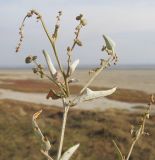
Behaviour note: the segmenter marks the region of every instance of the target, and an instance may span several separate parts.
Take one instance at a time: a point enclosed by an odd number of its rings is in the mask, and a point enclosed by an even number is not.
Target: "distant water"
[[[136,64],[131,65],[131,64],[128,65],[124,64],[126,65],[122,65],[116,64],[118,65],[114,65],[107,69],[117,70],[116,69],[120,70],[119,69],[123,70],[122,69],[132,70],[135,69],[145,69],[143,70],[148,69],[155,69],[155,64],[147,65],[149,64],[134,65]],[[10,66],[12,67],[8,66],[0,66],[0,69],[5,70],[5,69],[8,70],[27,70],[31,69],[31,67],[19,66]],[[82,69],[89,69],[99,67],[96,65],[82,65],[80,66],[79,64],[78,69],[84,70]]]

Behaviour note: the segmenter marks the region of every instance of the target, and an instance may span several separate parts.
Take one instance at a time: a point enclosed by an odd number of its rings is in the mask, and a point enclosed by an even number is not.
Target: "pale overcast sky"
[[[88,0],[20,0],[0,0],[0,51],[1,49],[0,58],[0,67],[17,66],[26,66],[24,63],[24,59],[27,55],[32,54],[38,55],[39,59],[44,62],[41,51],[44,49],[51,53],[51,51],[49,43],[39,23],[38,24],[34,18],[28,20],[25,26],[25,38],[21,53],[15,53],[15,47],[19,37],[18,34],[18,29],[23,17],[24,17],[29,9],[37,9],[43,16],[50,30],[53,31],[55,22],[55,18],[59,10],[63,10],[63,18],[62,16],[60,35],[57,44],[60,56],[63,61],[66,56],[66,47],[71,44],[74,34],[74,29],[77,23],[74,18],[80,13],[83,13],[89,24],[81,31],[81,40],[83,43],[83,47],[76,47],[75,49],[74,58],[80,58],[80,63],[83,65],[96,64],[100,61],[97,59],[102,58],[103,53],[100,51],[103,43],[102,34],[108,35],[115,41],[117,45],[116,49],[119,57],[119,64],[149,64],[147,65],[155,64],[155,0],[98,0],[94,1]]]

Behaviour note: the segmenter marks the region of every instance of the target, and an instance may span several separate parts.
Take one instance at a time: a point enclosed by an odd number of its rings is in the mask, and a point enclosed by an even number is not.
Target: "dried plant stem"
[[[101,72],[102,70],[106,68],[109,63],[109,62],[111,59],[111,57],[104,63],[105,64],[101,66],[94,74],[91,78],[81,90],[80,93],[81,95],[85,90],[93,81]]]
[[[117,150],[117,151],[119,154],[121,158],[121,160],[125,160],[125,159],[120,149],[114,140],[113,141],[113,142],[115,146],[115,147]]]
[[[137,143],[135,142],[139,139],[135,140],[134,140],[131,146],[128,154],[126,160],[129,160],[130,157],[135,144]]]
[[[64,75],[64,78],[66,90],[67,97],[69,97],[70,93],[69,84],[68,83],[68,79],[66,75]]]
[[[53,49],[54,53],[55,56],[60,70],[63,75],[65,74],[63,74],[64,72],[62,66],[61,66],[57,52],[54,41],[52,39],[48,31],[42,18],[40,18],[41,23],[46,34],[48,38]]]
[[[79,94],[72,100],[65,99],[70,96],[70,91],[69,84],[72,82],[76,82],[74,78],[70,79],[72,74],[75,70],[79,62],[79,58],[72,63],[72,52],[76,46],[82,46],[82,42],[79,39],[80,32],[82,27],[86,25],[86,21],[81,14],[75,18],[79,23],[75,29],[75,37],[71,47],[67,47],[67,53],[68,57],[67,61],[68,67],[66,71],[61,64],[60,58],[59,58],[56,46],[56,42],[58,35],[58,31],[60,26],[59,24],[62,13],[61,11],[57,12],[60,14],[56,17],[57,19],[54,31],[55,32],[51,35],[48,30],[40,13],[34,10],[30,10],[27,14],[23,21],[19,31],[20,38],[19,43],[16,48],[16,52],[18,52],[22,43],[23,37],[23,33],[24,23],[26,19],[31,17],[34,15],[38,21],[40,21],[42,27],[49,41],[57,63],[60,71],[56,71],[54,66],[49,55],[44,51],[43,51],[48,67],[49,71],[51,75],[49,77],[46,73],[43,66],[36,62],[37,56],[30,56],[26,57],[25,62],[28,63],[34,62],[37,67],[33,68],[33,72],[39,74],[41,78],[46,77],[53,82],[53,84],[59,88],[59,91],[54,91],[57,89],[51,89],[47,96],[47,99],[52,98],[53,100],[61,98],[63,103],[63,117],[60,136],[59,143],[56,160],[60,160],[61,159],[65,160],[69,160],[72,155],[76,150],[79,146],[79,144],[75,145],[67,150],[62,156],[63,145],[67,119],[68,114],[70,107],[77,105],[79,103],[74,103],[74,100],[82,98],[84,101],[101,97],[102,96],[106,96],[113,93],[116,89],[116,88],[106,91],[93,91],[87,88],[100,73],[104,69],[111,65],[112,62],[116,62],[117,57],[115,52],[114,54],[115,44],[109,37],[104,36],[105,41],[106,45],[102,50],[107,52],[109,56],[107,59],[101,59],[101,65],[97,68],[93,69],[94,73],[90,79],[86,84],[81,90]],[[33,117],[33,126],[35,133],[39,134],[44,145],[42,145],[41,153],[49,160],[53,160],[49,154],[49,150],[51,149],[51,145],[47,138],[43,135],[37,124],[36,120],[42,111],[38,111],[40,112],[35,113]],[[86,89],[90,92],[93,94],[82,95]],[[132,151],[133,146],[130,150]],[[144,128],[143,126],[140,128]],[[63,76],[63,81],[62,79]]]
[[[74,49],[76,44],[76,42],[74,39],[74,41],[68,55],[68,58],[67,63],[68,61],[67,74],[66,73],[67,77],[69,77],[69,73],[71,60],[71,51],[72,53]],[[82,25],[80,25],[80,27],[78,31],[77,32],[75,39],[76,39],[79,37],[80,31],[82,27]]]
[[[144,128],[146,120],[146,114],[143,119],[143,121],[138,131],[137,136],[136,136],[134,141],[132,143],[128,154],[126,160],[129,160],[130,157],[133,149],[136,143],[139,139],[144,133]]]
[[[41,153],[47,158],[49,159],[47,160],[54,160],[54,159],[50,157],[48,153],[42,150],[41,149]]]
[[[49,76],[45,74],[45,76],[55,84],[61,91],[65,96],[66,97],[67,96],[66,93],[65,86],[64,88],[63,84],[59,83],[57,83]]]
[[[136,143],[140,138],[142,135],[147,134],[147,132],[146,134],[144,130],[145,128],[146,119],[148,119],[150,114],[151,106],[152,102],[153,104],[152,98],[149,104],[148,103],[148,108],[146,112],[143,116],[142,123],[140,126],[140,127],[137,132],[136,136],[132,143],[128,154],[126,160],[129,160],[130,157],[134,147]],[[153,95],[152,96],[153,98]]]
[[[68,105],[66,105],[64,98],[63,100],[63,106],[64,108],[63,119],[61,131],[60,139],[58,151],[57,156],[57,160],[59,160],[61,156],[62,150],[64,139],[65,130],[67,118],[68,113],[70,106]]]
[[[63,85],[63,84],[57,82],[52,78],[50,76],[43,72],[43,75],[53,82],[61,91],[65,96],[67,96],[66,93],[66,91]],[[34,61],[33,61],[36,66],[38,67],[39,65],[35,59]]]

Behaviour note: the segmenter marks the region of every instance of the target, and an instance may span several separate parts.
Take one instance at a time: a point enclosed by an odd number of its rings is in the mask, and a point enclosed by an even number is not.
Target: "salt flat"
[[[109,87],[111,88],[115,86],[120,87],[118,88],[133,89],[143,91],[150,93],[155,93],[155,70],[148,70],[150,69],[144,70],[133,70],[126,69],[128,70],[119,69],[121,70],[107,70],[102,72],[96,79],[92,84],[93,86],[104,87]],[[0,99],[10,99],[23,101],[27,102],[31,102],[39,104],[47,104],[53,106],[51,105],[61,106],[61,101],[59,100],[47,100],[46,98],[46,94],[40,93],[25,93],[13,91],[6,89],[0,89]],[[82,109],[87,109],[104,110],[108,108],[130,109],[131,110],[135,106],[146,106],[146,104],[134,103],[129,103],[112,100],[110,100],[106,98],[101,98],[103,99],[97,99],[97,100],[84,103],[80,104],[77,108]],[[0,70],[0,80],[11,79],[9,80],[16,79],[40,79],[38,76],[33,74],[31,70]],[[86,83],[91,75],[88,74],[88,70],[79,70],[72,76],[80,80],[77,84],[83,85]],[[5,81],[0,81],[1,83],[5,83]],[[42,80],[46,81],[48,80],[44,79]]]
[[[109,88],[116,86],[120,88],[131,89],[139,90],[144,91],[148,93],[155,93],[155,69],[119,69],[115,70],[106,70],[101,73],[92,84],[94,86],[98,86],[111,87]],[[31,70],[31,69],[27,70],[0,70],[0,79],[39,79],[39,77],[33,74]],[[91,75],[88,74],[88,70],[78,70],[74,73],[73,77],[74,77],[80,80],[78,84],[82,84],[82,85],[86,83]]]

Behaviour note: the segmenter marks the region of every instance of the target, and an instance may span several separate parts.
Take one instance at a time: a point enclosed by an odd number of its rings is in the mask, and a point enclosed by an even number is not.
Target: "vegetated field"
[[[0,88],[7,89],[11,89],[16,91],[27,92],[31,92],[44,93],[42,92],[48,93],[49,89],[51,88],[57,90],[58,90],[52,83],[45,81],[28,79],[22,80],[18,79],[14,80],[9,80],[3,79],[0,84]],[[118,88],[114,94],[110,96],[106,97],[113,100],[115,100],[132,103],[148,103],[149,94],[143,91],[128,89],[126,89]],[[71,92],[73,94],[78,94],[80,90],[83,87],[80,85],[75,85],[75,84],[70,86]],[[107,87],[101,87],[91,86],[90,88],[94,90],[100,90],[107,89]]]
[[[140,114],[120,110],[112,109],[107,110],[103,112],[91,111],[87,111],[71,109],[69,116],[65,138],[63,152],[68,148],[76,143],[80,143],[80,147],[74,155],[72,159],[79,160],[112,160],[116,159],[117,155],[114,146],[112,142],[113,139],[118,143],[124,154],[127,154],[132,140],[131,138],[130,131],[131,125],[137,124],[140,119]],[[32,128],[31,124],[32,114],[39,110],[43,108],[43,112],[38,120],[38,124],[44,133],[49,139],[52,144],[52,149],[50,153],[53,157],[56,153],[58,144],[58,140],[61,126],[62,114],[62,109],[48,106],[9,100],[0,100],[0,159],[3,160],[33,160],[43,160],[45,159],[40,152],[40,145],[38,140],[34,134]],[[143,136],[135,147],[135,148],[131,157],[131,160],[155,160],[155,154],[154,150],[155,146],[155,116],[151,116],[150,120],[147,120],[146,127],[146,131],[150,132],[150,136]]]

